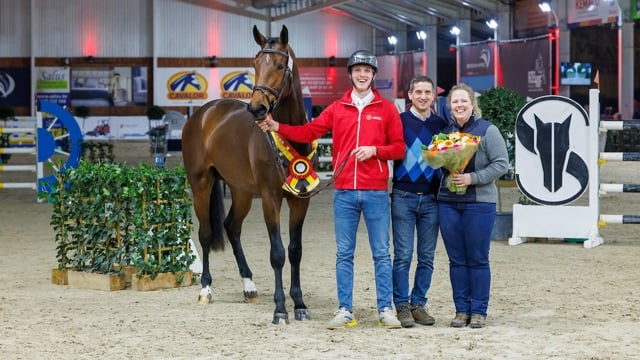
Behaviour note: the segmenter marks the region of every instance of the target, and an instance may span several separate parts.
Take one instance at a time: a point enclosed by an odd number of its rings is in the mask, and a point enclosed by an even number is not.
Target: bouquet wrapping
[[[463,172],[468,163],[475,153],[480,141],[480,136],[477,136],[461,132],[454,132],[446,134],[442,133],[434,135],[431,142],[428,146],[423,146],[422,155],[426,163],[430,166],[435,169],[443,167],[453,174],[459,173]],[[452,192],[459,194],[465,194],[467,186],[458,186],[451,181],[451,174],[445,180],[448,189]]]

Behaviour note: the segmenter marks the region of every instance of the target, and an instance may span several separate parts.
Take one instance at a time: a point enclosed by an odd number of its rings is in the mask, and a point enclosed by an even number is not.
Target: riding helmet
[[[347,65],[347,69],[350,74],[351,72],[351,68],[355,65],[364,64],[369,65],[374,68],[374,72],[377,72],[378,64],[377,58],[374,54],[367,50],[358,50],[351,55]]]

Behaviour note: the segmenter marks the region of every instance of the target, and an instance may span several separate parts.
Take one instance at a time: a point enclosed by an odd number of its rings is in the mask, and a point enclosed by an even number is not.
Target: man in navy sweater
[[[433,80],[425,76],[419,76],[411,80],[408,95],[412,103],[411,109],[400,114],[403,126],[403,133],[406,145],[406,154],[403,159],[394,161],[393,186],[391,197],[391,207],[394,251],[393,268],[393,301],[402,327],[412,327],[416,322],[423,325],[433,325],[436,321],[429,313],[427,307],[427,292],[430,287],[433,270],[433,264],[438,235],[438,207],[436,199],[440,172],[429,167],[422,158],[422,146],[430,143],[433,135],[438,134],[449,122],[431,112],[431,106],[436,96],[436,88]],[[412,289],[410,289],[409,275],[414,249],[414,234],[417,229],[417,265]]]

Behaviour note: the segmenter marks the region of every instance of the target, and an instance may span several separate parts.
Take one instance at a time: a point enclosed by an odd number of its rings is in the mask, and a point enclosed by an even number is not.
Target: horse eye
[[[278,64],[277,69],[279,70],[283,70],[285,67],[286,66],[282,64]]]

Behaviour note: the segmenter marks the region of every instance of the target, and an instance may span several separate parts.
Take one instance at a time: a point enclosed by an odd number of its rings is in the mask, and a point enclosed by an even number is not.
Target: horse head
[[[253,61],[253,65],[255,72],[255,83],[250,101],[248,105],[248,109],[258,121],[266,118],[274,109],[287,95],[291,91],[292,75],[294,64],[293,58],[294,56],[288,43],[288,31],[287,27],[283,25],[279,38],[266,38],[254,25],[253,32],[254,39],[261,49],[256,55]]]

